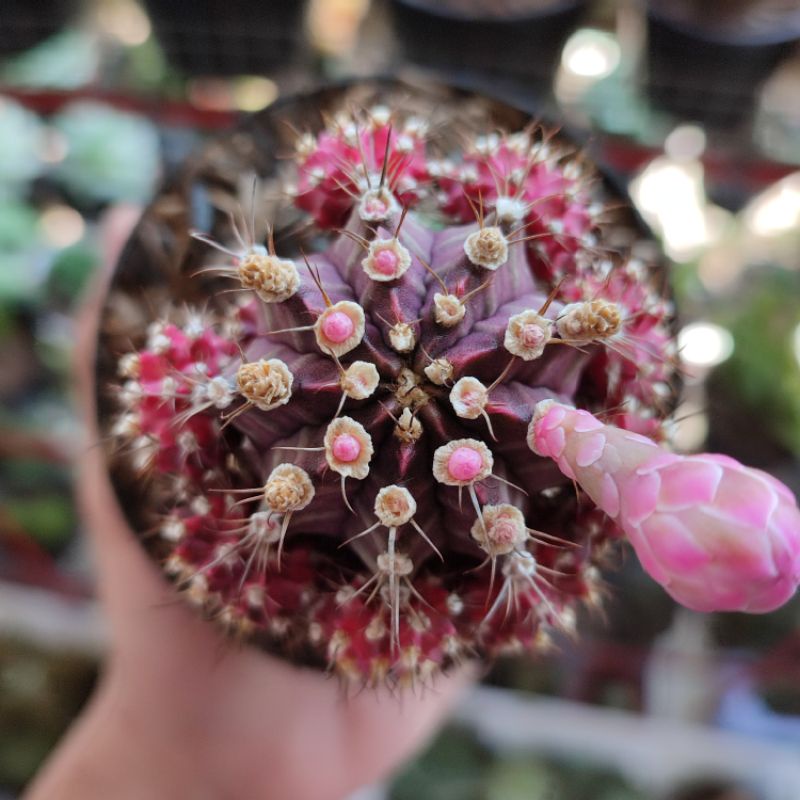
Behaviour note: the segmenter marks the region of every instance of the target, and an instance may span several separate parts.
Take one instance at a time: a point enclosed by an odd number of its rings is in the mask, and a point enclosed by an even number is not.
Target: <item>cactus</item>
[[[310,224],[309,249],[295,248],[273,220],[256,218],[254,189],[250,209],[231,214],[221,236],[196,231],[190,281],[198,303],[151,323],[140,347],[118,357],[117,413],[110,428],[123,460],[148,481],[151,550],[185,595],[234,635],[296,659],[321,665],[358,684],[421,682],[465,658],[546,647],[554,631],[573,629],[579,605],[600,603],[600,568],[615,540],[627,535],[649,573],[679,600],[695,608],[770,609],[787,598],[800,579],[800,526],[795,501],[777,483],[718,457],[677,457],[654,445],[665,440],[675,360],[669,313],[651,270],[616,246],[621,227],[610,212],[601,181],[581,153],[554,134],[537,127],[473,134],[453,107],[437,133],[419,116],[375,104],[363,111],[334,114],[318,131],[298,134],[289,173],[295,220]],[[719,553],[751,536],[740,557]],[[736,493],[755,498],[746,513]]]

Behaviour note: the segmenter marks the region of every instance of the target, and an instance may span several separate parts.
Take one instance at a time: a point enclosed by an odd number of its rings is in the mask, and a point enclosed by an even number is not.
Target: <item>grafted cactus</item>
[[[577,605],[599,601],[599,562],[613,540],[627,534],[650,574],[691,607],[765,610],[788,598],[799,580],[800,525],[794,499],[776,484],[717,457],[683,459],[656,448],[670,404],[674,354],[665,302],[648,267],[617,249],[621,224],[609,215],[601,181],[572,146],[540,128],[476,131],[454,105],[436,125],[394,106],[370,105],[357,112],[344,106],[320,128],[299,135],[288,171],[295,222],[311,225],[302,249],[276,220],[255,215],[256,193],[214,233],[194,232],[203,245],[184,251],[196,309],[173,308],[150,325],[141,347],[118,358],[121,381],[112,429],[122,460],[149,481],[146,510],[151,516],[150,548],[187,597],[235,634],[361,683],[422,681],[464,658],[546,645],[553,629],[573,627]],[[741,560],[716,557],[731,542],[755,538],[760,561],[749,570]],[[737,491],[772,504],[769,512],[738,515]],[[690,531],[697,514],[716,521],[713,533]],[[653,474],[660,477],[660,493],[647,494]]]

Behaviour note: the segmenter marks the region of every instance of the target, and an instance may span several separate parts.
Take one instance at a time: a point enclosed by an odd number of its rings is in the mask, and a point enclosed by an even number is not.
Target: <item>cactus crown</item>
[[[608,210],[602,185],[582,154],[552,132],[536,127],[468,133],[456,109],[442,120],[443,137],[423,118],[386,104],[333,114],[316,131],[299,134],[288,169],[296,221],[312,225],[303,252],[275,233],[274,220],[231,208],[225,222],[190,250],[197,308],[173,311],[150,325],[139,349],[119,356],[118,412],[112,424],[121,459],[150,480],[149,502],[158,536],[152,550],[186,596],[232,632],[298,659],[319,663],[356,682],[421,681],[465,657],[547,645],[552,629],[573,627],[577,605],[599,601],[598,564],[617,530],[550,460],[533,454],[525,440],[536,405],[547,399],[613,415],[617,426],[658,438],[670,395],[672,344],[667,321],[669,306],[659,295],[648,268],[619,249],[635,247],[635,229],[621,225]],[[201,311],[203,298],[213,298],[212,311]]]

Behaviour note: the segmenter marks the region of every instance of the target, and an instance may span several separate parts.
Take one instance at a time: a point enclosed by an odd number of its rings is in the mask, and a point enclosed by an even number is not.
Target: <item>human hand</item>
[[[110,650],[99,687],[84,714],[29,791],[28,800],[168,799],[215,800],[229,799],[335,800],[388,774],[426,741],[469,680],[468,669],[451,678],[441,678],[422,694],[389,695],[388,690],[364,692],[348,698],[338,684],[321,673],[292,666],[249,647],[236,647],[183,603],[153,567],[123,517],[110,483],[94,420],[93,367],[97,318],[105,286],[101,279],[95,299],[82,310],[78,351],[78,392],[89,438],[79,465],[77,488],[79,505],[90,537],[98,575],[98,594],[106,612],[110,634]],[[112,265],[139,213],[134,209],[115,209],[107,221],[108,265]]]

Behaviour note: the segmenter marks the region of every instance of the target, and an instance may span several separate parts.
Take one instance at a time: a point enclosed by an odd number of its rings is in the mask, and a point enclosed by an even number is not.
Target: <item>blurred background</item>
[[[80,431],[70,400],[70,362],[77,302],[101,259],[105,219],[116,206],[140,206],[194,148],[284,95],[324,82],[359,75],[431,76],[492,93],[571,130],[630,198],[661,241],[670,260],[686,379],[673,427],[680,449],[711,448],[763,467],[800,491],[800,3],[793,0],[365,0],[1,0],[0,25],[0,799],[16,797],[89,696],[107,640],[69,487]],[[605,618],[585,619],[583,637],[533,661],[523,657],[503,660],[464,703],[446,732],[390,785],[363,790],[358,800],[792,800],[800,799],[800,602],[767,617],[702,616],[678,609],[631,559],[611,581]]]

